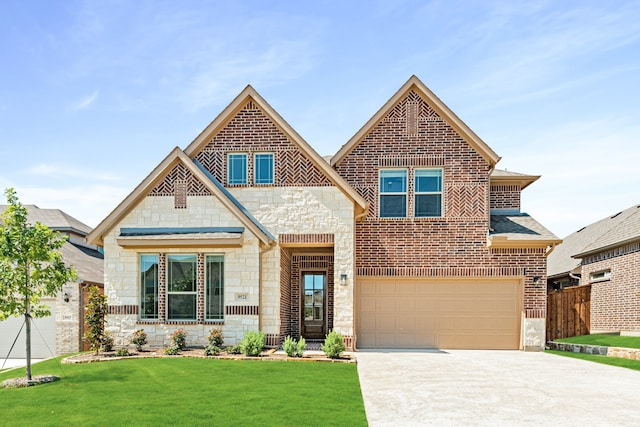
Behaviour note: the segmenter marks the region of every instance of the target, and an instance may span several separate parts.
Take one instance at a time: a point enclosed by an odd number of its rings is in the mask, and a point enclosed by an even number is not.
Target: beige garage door
[[[357,278],[356,328],[358,348],[430,348],[453,349],[520,349],[520,329],[522,305],[522,283],[520,279],[423,279]]]

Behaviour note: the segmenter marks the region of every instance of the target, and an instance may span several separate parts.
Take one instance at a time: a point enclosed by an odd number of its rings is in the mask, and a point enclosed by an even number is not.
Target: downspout
[[[581,276],[578,276],[570,272],[569,273],[569,277],[578,281],[578,286],[580,286],[582,281]]]

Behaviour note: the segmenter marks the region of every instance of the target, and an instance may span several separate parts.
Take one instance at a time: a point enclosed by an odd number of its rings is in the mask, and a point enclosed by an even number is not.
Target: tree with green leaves
[[[98,354],[99,350],[104,346],[105,342],[108,338],[104,330],[105,320],[108,310],[107,297],[101,293],[97,286],[90,286],[88,289],[88,300],[85,309],[85,319],[89,327],[83,338],[89,342],[92,350]]]
[[[41,297],[55,296],[66,282],[77,280],[76,271],[64,264],[60,250],[66,241],[66,237],[38,222],[29,224],[27,210],[19,201],[13,188],[4,191],[9,206],[2,214],[2,221],[0,225],[0,321],[12,316],[19,317],[24,316],[26,329],[26,355],[27,359],[26,372],[27,378],[31,381],[31,318],[39,318],[51,315],[50,308],[40,302]]]

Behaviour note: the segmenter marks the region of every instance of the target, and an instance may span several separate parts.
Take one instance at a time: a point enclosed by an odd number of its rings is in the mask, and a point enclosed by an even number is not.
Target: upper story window
[[[195,320],[196,316],[197,286],[196,287],[197,265],[197,255],[167,255],[167,320]]]
[[[255,175],[254,180],[255,184],[274,184],[274,157],[273,153],[255,153],[254,166]]]
[[[403,218],[407,217],[407,170],[393,169],[379,170],[379,216],[382,218]]]
[[[414,189],[415,193],[414,214],[415,217],[438,217],[442,216],[442,169],[416,169],[414,172],[415,185]]]
[[[592,282],[596,282],[601,281],[610,280],[611,275],[611,271],[611,269],[604,270],[591,273],[590,278]]]
[[[247,184],[247,153],[232,153],[228,155],[228,168],[227,166],[228,174],[228,184]]]

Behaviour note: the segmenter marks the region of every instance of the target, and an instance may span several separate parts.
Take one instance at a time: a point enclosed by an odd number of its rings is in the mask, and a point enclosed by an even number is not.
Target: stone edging
[[[612,347],[569,343],[552,341],[547,342],[548,349],[578,353],[590,354],[621,358],[633,360],[640,360],[640,349],[625,348],[619,347]]]

